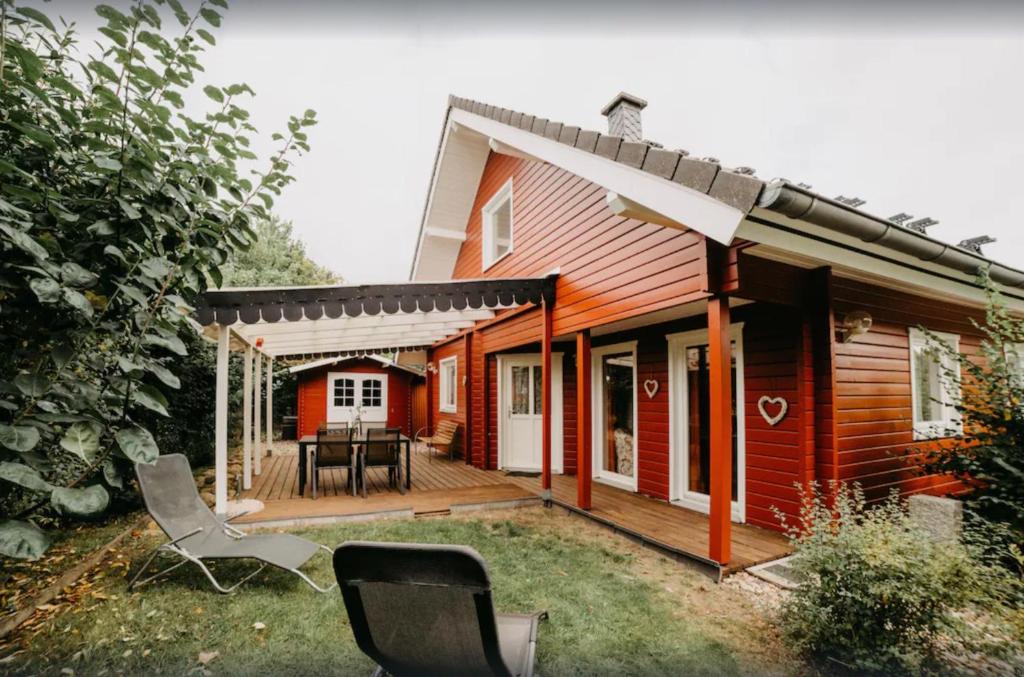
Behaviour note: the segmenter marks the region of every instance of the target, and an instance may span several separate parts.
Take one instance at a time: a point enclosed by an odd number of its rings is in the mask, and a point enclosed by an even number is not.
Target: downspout
[[[1024,288],[1024,272],[994,262],[974,253],[940,241],[887,220],[872,216],[843,204],[782,181],[775,181],[766,185],[758,202],[760,207],[874,244],[973,276],[986,269],[994,282],[1012,288]]]

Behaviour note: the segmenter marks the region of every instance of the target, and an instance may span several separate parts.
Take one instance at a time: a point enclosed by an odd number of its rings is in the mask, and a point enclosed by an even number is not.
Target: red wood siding
[[[434,425],[443,420],[451,420],[460,424],[461,428],[460,433],[455,445],[455,455],[462,455],[464,451],[462,443],[465,437],[466,415],[466,389],[463,385],[463,377],[467,374],[464,344],[464,340],[460,338],[431,350],[428,359],[440,369],[440,361],[453,356],[457,358],[457,371],[455,387],[456,391],[456,409],[454,413],[441,411],[440,384],[441,379],[439,372],[431,380]]]
[[[298,379],[298,428],[299,436],[315,434],[318,427],[327,421],[327,377],[329,372],[377,373],[386,374],[388,383],[387,399],[388,403],[387,426],[392,427],[400,427],[406,435],[413,434],[411,416],[411,382],[423,380],[410,373],[396,369],[385,367],[371,360],[359,360],[330,365],[300,373]]]
[[[860,482],[871,499],[881,499],[893,488],[903,494],[916,492],[945,493],[958,490],[959,484],[947,477],[923,476],[918,469],[919,453],[929,445],[913,439],[909,345],[909,328],[919,326],[960,335],[960,351],[970,356],[978,356],[980,340],[970,322],[970,318],[982,319],[980,311],[836,277],[833,282],[836,321],[840,322],[845,313],[857,309],[867,310],[874,318],[870,332],[835,346],[838,478],[842,480]]]
[[[616,216],[605,204],[606,190],[554,166],[492,153],[485,168],[454,272],[454,278],[538,276],[558,267],[560,271],[553,314],[554,334],[558,335],[676,305],[689,299],[703,297],[704,241],[698,233],[679,231]],[[513,183],[513,253],[482,272],[481,254],[481,208],[511,176]]]

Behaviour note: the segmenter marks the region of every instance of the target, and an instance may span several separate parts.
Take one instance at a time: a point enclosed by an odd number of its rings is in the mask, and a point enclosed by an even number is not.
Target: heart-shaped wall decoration
[[[659,381],[652,379],[646,379],[643,384],[643,388],[649,399],[653,399],[657,393],[659,389]]]
[[[788,410],[788,401],[781,397],[772,397],[765,395],[758,399],[758,409],[763,418],[769,425],[774,426],[778,424],[786,415]],[[769,406],[778,407],[777,413],[771,416],[766,409],[766,405]]]

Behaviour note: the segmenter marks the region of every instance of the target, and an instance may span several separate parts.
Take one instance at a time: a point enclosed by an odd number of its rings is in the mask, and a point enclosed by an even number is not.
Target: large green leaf
[[[74,262],[66,262],[60,265],[60,272],[61,278],[65,284],[75,287],[90,287],[98,281],[98,276]]]
[[[0,462],[0,478],[7,481],[37,492],[48,492],[54,488],[41,477],[37,471],[29,466],[22,463],[6,462]]]
[[[147,384],[142,384],[135,389],[132,394],[132,400],[138,404],[164,416],[169,416],[167,409],[168,403],[164,395],[158,389],[151,385]]]
[[[173,335],[166,335],[148,334],[143,337],[143,344],[162,347],[178,355],[183,356],[187,355],[187,349],[181,339]]]
[[[15,520],[1,520],[0,525],[0,555],[16,559],[34,560],[43,555],[50,545],[50,539],[43,531],[30,522]]]
[[[97,484],[82,488],[75,488],[57,487],[51,494],[51,503],[60,513],[67,516],[86,517],[103,512],[109,504],[109,494],[103,486]]]
[[[101,428],[99,424],[92,421],[85,421],[71,424],[59,444],[66,450],[78,456],[87,462],[93,462],[99,452]]]
[[[87,317],[92,317],[94,310],[88,299],[81,293],[73,289],[67,288],[62,288],[62,294],[65,302],[73,307]]]
[[[146,368],[162,382],[169,387],[175,389],[179,389],[181,385],[180,379],[167,368],[156,362],[148,362]]]
[[[107,459],[102,465],[103,476],[108,485],[120,489],[124,489],[124,482],[123,477],[117,465],[113,459]]]
[[[27,452],[33,449],[38,443],[40,438],[39,431],[35,428],[31,426],[0,424],[0,445],[17,452]]]
[[[159,449],[152,435],[148,430],[137,426],[120,430],[114,435],[119,447],[126,457],[134,462],[149,463],[154,462],[159,454]]]
[[[61,297],[61,288],[58,282],[50,278],[33,278],[29,283],[31,288],[42,303],[54,303],[59,301]]]
[[[56,28],[50,19],[45,14],[38,10],[30,7],[19,7],[14,11],[44,26],[50,30],[55,32]]]
[[[17,375],[14,379],[14,383],[21,392],[30,397],[41,397],[47,392],[48,382],[46,378],[39,374],[22,373]]]

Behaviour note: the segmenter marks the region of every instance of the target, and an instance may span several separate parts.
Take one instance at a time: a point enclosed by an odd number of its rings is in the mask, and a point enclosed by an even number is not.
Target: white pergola
[[[553,300],[554,276],[539,278],[491,279],[348,286],[229,289],[205,292],[195,314],[206,335],[217,340],[216,399],[216,456],[215,511],[220,515],[228,514],[228,363],[231,350],[244,352],[243,443],[243,489],[251,488],[253,474],[260,475],[265,440],[269,448],[272,437],[272,376],[274,359],[296,360],[419,351],[494,317],[498,310]],[[265,420],[261,420],[263,371],[263,361],[266,365]]]

